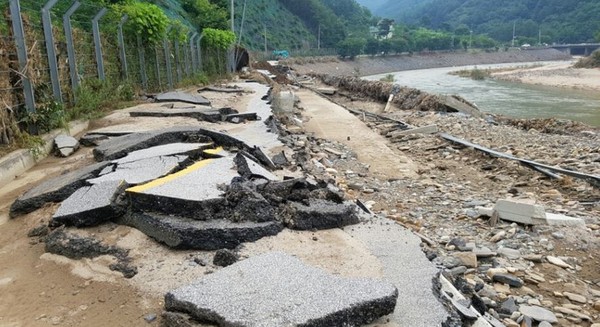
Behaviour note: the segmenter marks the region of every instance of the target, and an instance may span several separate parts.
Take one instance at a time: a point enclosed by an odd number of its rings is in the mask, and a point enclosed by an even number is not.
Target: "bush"
[[[576,68],[600,68],[600,50],[596,50],[588,57],[583,58],[578,61],[574,66]]]

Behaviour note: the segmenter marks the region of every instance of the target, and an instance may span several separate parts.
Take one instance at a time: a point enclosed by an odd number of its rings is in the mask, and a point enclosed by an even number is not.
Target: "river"
[[[467,66],[404,71],[392,73],[395,79],[395,83],[438,94],[454,94],[459,95],[478,106],[481,111],[509,116],[517,118],[545,118],[552,117],[568,119],[584,122],[591,125],[600,126],[600,94],[595,92],[544,86],[532,85],[488,79],[482,80],[475,80],[448,74],[449,72],[465,69],[472,69],[476,67],[480,69],[510,67],[519,67],[543,64],[545,63],[514,63],[506,64]],[[382,74],[364,77],[369,80],[378,80],[389,74]]]

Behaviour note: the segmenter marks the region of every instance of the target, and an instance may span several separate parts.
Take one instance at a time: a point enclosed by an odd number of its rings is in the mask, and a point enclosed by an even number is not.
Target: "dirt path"
[[[385,138],[375,133],[361,121],[342,107],[334,104],[309,90],[304,89],[297,92],[297,96],[301,99],[300,106],[304,108],[304,115],[309,119],[305,124],[306,131],[312,133],[317,137],[336,141],[348,145],[357,155],[360,161],[370,166],[370,171],[382,179],[405,178],[415,177],[416,167],[410,158],[396,154],[391,149],[387,147]]]

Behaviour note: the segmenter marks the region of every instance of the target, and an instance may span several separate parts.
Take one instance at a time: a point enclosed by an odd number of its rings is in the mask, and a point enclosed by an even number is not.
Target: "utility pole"
[[[469,48],[472,48],[472,40],[473,30],[470,30],[470,35],[469,44]]]
[[[538,39],[538,45],[539,45],[543,44],[541,42],[541,27],[539,28]]]
[[[515,43],[515,38],[516,26],[516,22],[517,21],[513,22],[513,33],[512,38],[511,47],[514,47]]]
[[[268,51],[267,46],[267,33],[266,24],[263,24],[264,30],[264,47],[265,55]]]
[[[318,27],[318,50],[320,50],[321,38],[321,24],[319,24]]]

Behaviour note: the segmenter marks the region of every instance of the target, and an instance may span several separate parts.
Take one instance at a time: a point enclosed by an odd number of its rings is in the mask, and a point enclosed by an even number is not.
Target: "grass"
[[[459,76],[459,77],[470,78],[474,80],[485,80],[485,79],[490,77],[492,72],[491,69],[479,69],[476,67],[473,69],[468,69],[450,72],[449,74]]]
[[[600,50],[596,50],[598,51],[593,52],[590,56],[583,58],[582,58],[573,66],[576,68],[600,68]]]
[[[387,74],[387,75],[381,78],[380,81],[385,82],[393,83],[395,82],[395,78],[393,74]]]

